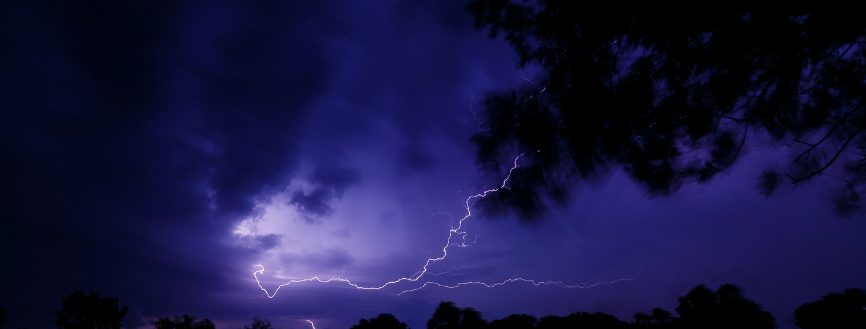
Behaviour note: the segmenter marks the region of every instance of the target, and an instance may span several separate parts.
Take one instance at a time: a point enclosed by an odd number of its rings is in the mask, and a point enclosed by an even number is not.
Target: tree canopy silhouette
[[[610,329],[727,329],[731,328],[750,329],[775,329],[775,318],[756,303],[744,297],[742,290],[737,286],[727,283],[714,291],[700,285],[689,291],[686,295],[679,298],[679,304],[676,309],[678,317],[660,308],[654,308],[650,314],[637,313],[632,322],[623,321],[612,315],[598,312],[575,312],[564,317],[558,316],[544,316],[540,320],[528,314],[513,314],[500,319],[486,322],[478,312],[470,308],[460,309],[451,302],[441,302],[427,324],[427,329],[447,329],[462,328],[485,329],[554,329],[577,328]]]
[[[541,329],[577,328],[615,329],[625,329],[629,328],[629,324],[618,319],[614,316],[607,314],[597,312],[593,313],[581,312],[577,312],[564,317],[551,316],[543,317],[537,324],[536,328]]]
[[[243,329],[271,329],[273,328],[270,322],[264,319],[256,318],[254,318],[250,324],[243,327]]]
[[[843,187],[835,201],[840,214],[851,214],[861,202],[860,195],[866,186],[866,101],[866,3],[834,1],[715,1],[690,4],[671,1],[623,1],[587,2],[560,0],[511,1],[507,0],[474,0],[468,7],[477,25],[494,37],[503,36],[518,54],[521,66],[539,69],[532,86],[490,93],[484,99],[482,131],[474,137],[479,161],[488,172],[501,172],[504,158],[518,152],[530,155],[511,185],[520,187],[494,195],[490,201],[525,218],[536,218],[551,201],[564,201],[571,185],[597,178],[619,167],[654,195],[667,195],[686,182],[706,182],[735,163],[749,137],[766,136],[773,142],[799,149],[784,168],[766,171],[759,179],[759,187],[766,196],[782,184],[800,184],[841,166]]]
[[[751,329],[771,329],[776,327],[775,318],[755,302],[746,298],[741,288],[731,284],[724,284],[714,291],[702,285],[697,286],[678,299],[677,317],[661,308],[653,308],[650,314],[638,313],[631,322],[623,321],[612,315],[598,312],[578,312],[563,316],[544,316],[539,319],[529,314],[514,314],[488,322],[474,308],[459,308],[452,302],[441,302],[426,324],[428,329],[541,329],[585,328],[604,329],[726,329],[730,328]],[[866,328],[866,291],[859,289],[848,289],[841,293],[831,293],[814,302],[803,304],[794,311],[797,327],[803,329],[821,329],[828,328],[843,329]],[[120,328],[128,310],[126,306],[120,307],[116,298],[102,298],[96,294],[77,291],[62,299],[62,309],[57,312],[57,328],[86,328],[91,329]],[[207,318],[199,320],[195,316],[183,315],[167,318],[161,318],[154,323],[156,329],[215,329],[215,324]],[[383,313],[374,318],[361,320],[350,329],[408,329],[407,324],[400,321],[392,314]],[[270,322],[256,317],[243,329],[266,329],[273,328]],[[0,306],[0,329],[6,328],[6,311]]]
[[[176,316],[172,318],[162,318],[155,322],[155,328],[158,329],[216,329],[215,324],[210,320],[206,318],[200,320],[196,320],[196,317],[188,315],[183,315],[181,316]]]
[[[427,329],[466,329],[483,328],[487,326],[487,322],[482,317],[481,313],[472,308],[457,308],[453,302],[441,302],[430,319],[427,323]]]
[[[639,313],[634,316],[634,320],[632,323],[632,327],[636,329],[657,329],[670,328],[673,318],[670,312],[660,308],[654,308],[650,314]]]
[[[55,319],[55,324],[58,329],[120,329],[123,321],[127,314],[128,310],[127,306],[120,306],[117,299],[112,297],[103,298],[95,293],[85,293],[80,291],[76,291],[61,300],[62,305],[60,310],[56,312]]]
[[[673,322],[675,328],[694,328],[717,329],[735,328],[748,329],[775,329],[775,319],[769,312],[765,311],[756,303],[744,297],[741,289],[735,285],[727,284],[721,286],[714,292],[704,286],[698,286],[692,290],[685,296],[679,298],[679,304],[676,310],[679,315]]]
[[[533,316],[526,314],[513,314],[501,319],[495,320],[490,322],[488,328],[493,329],[534,329],[537,322],[537,319]]]
[[[351,327],[351,329],[407,329],[407,325],[399,321],[393,314],[384,313],[379,315],[375,318],[369,319],[363,319],[357,324]]]
[[[805,304],[797,308],[795,315],[797,326],[802,329],[811,329],[828,328],[843,329],[866,328],[866,291],[859,289],[847,289],[841,294],[833,293],[827,295],[815,302]]]

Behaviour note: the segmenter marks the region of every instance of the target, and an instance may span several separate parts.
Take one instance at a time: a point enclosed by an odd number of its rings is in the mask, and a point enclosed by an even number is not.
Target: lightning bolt
[[[340,283],[359,290],[380,290],[390,286],[405,282],[419,282],[424,275],[436,276],[449,272],[437,273],[429,273],[430,265],[445,260],[451,247],[466,247],[475,243],[467,244],[466,237],[467,233],[464,229],[464,225],[473,215],[471,205],[476,201],[484,198],[503,189],[509,189],[508,184],[514,171],[519,168],[519,162],[524,155],[520,154],[515,158],[507,175],[498,187],[488,189],[466,198],[464,202],[465,215],[454,226],[453,222],[439,256],[427,258],[419,270],[410,276],[402,277],[377,285],[369,286],[358,284],[346,278],[336,277],[325,279],[318,276],[302,279],[293,279],[279,285],[271,292],[263,286],[259,278],[265,271],[265,267],[261,265],[255,265],[258,269],[252,273],[256,282],[260,289],[269,299],[273,299],[281,288],[292,285],[307,283],[317,283],[321,284]],[[398,295],[414,292],[432,286],[450,289],[454,289],[466,286],[478,286],[488,288],[494,288],[510,284],[522,283],[537,287],[550,286],[568,289],[585,289],[603,285],[609,285],[619,282],[632,280],[641,274],[646,266],[646,262],[638,273],[633,276],[607,281],[593,281],[582,283],[571,284],[560,281],[545,281],[516,277],[497,282],[468,281],[449,284],[432,281],[427,281],[414,288],[401,291]],[[306,320],[312,325],[312,321]]]
[[[571,284],[560,281],[541,281],[532,279],[528,279],[520,277],[510,278],[499,282],[491,283],[479,281],[472,281],[460,282],[452,284],[448,284],[432,281],[428,281],[418,287],[401,291],[396,295],[401,295],[421,290],[429,286],[433,286],[450,289],[454,289],[466,286],[479,286],[487,288],[494,288],[515,283],[525,283],[536,287],[549,286],[553,286],[565,289],[587,289],[599,286],[609,285],[624,281],[629,281],[633,280],[642,274],[648,263],[648,261],[643,264],[639,271],[630,277],[620,278],[607,281],[596,280],[583,283],[577,283]]]
[[[447,258],[449,249],[454,246],[461,247],[467,247],[466,238],[467,233],[464,229],[464,223],[472,217],[471,206],[474,200],[482,199],[493,193],[500,191],[502,189],[508,189],[507,185],[513,173],[519,166],[519,161],[525,155],[521,154],[514,159],[506,177],[498,187],[485,190],[477,194],[467,197],[464,202],[465,215],[458,221],[456,226],[452,225],[449,231],[449,235],[441,249],[441,254],[437,257],[433,257],[427,258],[422,267],[412,275],[407,277],[402,277],[389,281],[377,286],[366,286],[354,283],[351,280],[339,277],[324,279],[318,276],[302,279],[293,279],[279,285],[271,292],[263,286],[259,278],[265,271],[264,265],[254,265],[259,269],[252,273],[258,286],[265,294],[269,298],[274,298],[280,289],[286,286],[304,283],[309,283],[314,282],[323,284],[334,283],[341,283],[360,290],[380,290],[392,285],[404,282],[417,282],[428,272],[431,264],[441,261]],[[459,237],[460,242],[454,242],[458,239],[454,237]]]
[[[596,281],[586,283],[568,284],[562,281],[540,281],[518,277],[504,280],[499,282],[491,283],[480,281],[472,281],[460,282],[453,284],[445,284],[433,281],[428,281],[418,287],[402,291],[397,295],[413,292],[432,286],[450,289],[454,289],[466,286],[479,286],[487,288],[494,288],[514,283],[525,283],[536,287],[547,286],[554,286],[566,289],[587,289],[602,285],[607,285],[616,283],[622,281],[627,281],[634,278],[622,278],[606,282]]]
[[[316,329],[314,322],[310,320],[305,320],[305,322],[309,323],[311,327],[311,329]]]

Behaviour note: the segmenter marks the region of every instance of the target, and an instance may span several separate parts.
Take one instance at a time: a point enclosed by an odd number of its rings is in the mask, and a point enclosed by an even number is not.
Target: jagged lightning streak
[[[472,216],[471,205],[473,201],[487,197],[489,194],[497,192],[502,189],[508,189],[507,185],[513,173],[519,166],[519,161],[524,155],[520,154],[512,161],[512,166],[503,181],[498,187],[485,190],[477,194],[469,196],[464,202],[465,215],[458,221],[457,225],[450,228],[448,237],[443,247],[442,247],[440,256],[427,258],[423,266],[411,276],[398,278],[394,280],[388,281],[378,286],[365,286],[355,283],[350,280],[340,277],[325,279],[316,276],[304,279],[294,279],[279,285],[275,288],[273,292],[268,291],[261,283],[259,276],[264,273],[265,269],[264,265],[256,265],[259,270],[253,271],[253,275],[258,286],[266,295],[270,299],[274,298],[280,289],[286,286],[303,283],[309,283],[314,282],[323,284],[334,283],[341,283],[360,290],[380,290],[392,285],[404,282],[416,282],[428,273],[430,265],[448,258],[448,249],[453,246],[462,247],[468,246],[465,239],[467,233],[463,230],[465,222]],[[456,236],[460,236],[461,242],[453,242]]]
[[[525,283],[536,287],[547,286],[553,286],[565,289],[587,289],[599,286],[609,285],[624,281],[630,281],[641,275],[649,262],[645,262],[639,271],[631,277],[620,278],[607,281],[596,280],[583,283],[577,283],[571,284],[560,281],[542,281],[517,277],[508,279],[498,282],[492,283],[480,281],[468,281],[451,284],[446,284],[433,281],[428,281],[418,287],[401,291],[398,295],[414,292],[432,286],[450,289],[454,289],[466,286],[479,286],[487,288],[494,288],[514,283]]]
[[[316,329],[314,322],[310,320],[305,320],[305,322],[309,323],[312,329]]]
[[[325,279],[316,276],[304,279],[294,279],[279,285],[271,293],[262,285],[258,276],[264,273],[265,269],[263,265],[256,265],[259,269],[253,273],[256,283],[268,298],[272,299],[282,287],[290,285],[315,282],[323,284],[334,283],[341,283],[360,290],[379,290],[403,282],[417,282],[426,275],[435,277],[448,272],[436,273],[428,272],[431,264],[447,259],[449,247],[466,247],[475,243],[467,244],[466,239],[467,233],[464,229],[464,223],[470,219],[472,215],[471,205],[475,200],[484,198],[502,189],[508,189],[508,183],[513,173],[519,166],[519,161],[524,155],[520,154],[513,160],[513,164],[506,177],[498,187],[485,190],[480,193],[469,196],[464,202],[465,215],[458,221],[456,227],[452,224],[447,238],[439,256],[427,258],[423,266],[411,276],[398,278],[384,283],[378,286],[366,286],[354,283],[350,280],[340,277]],[[604,285],[609,285],[624,281],[630,281],[641,275],[649,262],[643,264],[640,270],[633,276],[604,281],[599,280],[582,283],[574,283],[570,284],[563,281],[544,281],[519,277],[511,278],[497,282],[467,281],[449,284],[433,281],[427,281],[417,287],[400,291],[398,295],[414,292],[432,286],[450,289],[454,289],[466,286],[478,286],[488,288],[495,288],[510,284],[523,283],[537,287],[552,286],[567,289],[586,289]],[[459,242],[455,242],[455,236],[459,237]]]
[[[524,283],[532,285],[536,287],[547,286],[554,286],[566,289],[585,289],[592,288],[597,286],[613,284],[618,282],[632,280],[634,277],[616,279],[609,281],[594,281],[585,283],[569,284],[562,281],[541,281],[518,277],[504,280],[499,282],[491,283],[480,281],[470,281],[460,282],[453,284],[446,284],[433,281],[429,281],[418,287],[402,291],[397,295],[413,292],[432,286],[450,289],[454,289],[466,286],[479,286],[487,288],[494,288],[514,283]]]

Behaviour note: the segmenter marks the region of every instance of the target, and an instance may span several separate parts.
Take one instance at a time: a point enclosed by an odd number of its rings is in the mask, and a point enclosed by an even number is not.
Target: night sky
[[[429,280],[495,282],[518,277],[574,283],[624,281],[583,289],[539,287],[518,283],[490,289],[477,286],[448,289],[432,287],[398,296],[399,291],[418,286],[410,282],[378,291],[360,291],[339,283],[285,286],[270,300],[252,275],[263,264],[262,285],[270,291],[290,279],[343,277],[370,286],[416,273],[428,257],[438,257],[451,225],[464,215],[465,197],[499,185],[506,175],[481,174],[470,137],[485,126],[475,115],[485,92],[532,84],[532,69],[519,70],[517,57],[507,44],[475,29],[462,1],[408,1],[272,2],[188,1],[125,3],[101,1],[60,4],[33,0],[0,3],[0,221],[0,305],[7,309],[10,327],[48,328],[62,297],[78,289],[116,297],[130,308],[126,327],[151,327],[155,318],[186,313],[212,319],[220,327],[238,327],[258,315],[283,328],[307,328],[304,318],[314,320],[319,329],[346,328],[360,320],[388,311],[415,328],[422,328],[440,300],[477,308],[488,320],[515,313],[564,315],[576,311],[601,311],[626,319],[657,306],[673,310],[677,298],[695,286],[734,283],[775,315],[781,328],[793,328],[793,309],[828,292],[866,285],[866,220],[835,217],[830,196],[837,183],[826,177],[764,199],[755,187],[762,168],[792,153],[785,148],[753,141],[733,168],[708,183],[687,185],[670,197],[651,197],[619,170],[588,185],[577,186],[565,207],[553,209],[537,222],[503,216],[472,216],[466,225],[468,248],[450,248],[448,258],[431,266]]]

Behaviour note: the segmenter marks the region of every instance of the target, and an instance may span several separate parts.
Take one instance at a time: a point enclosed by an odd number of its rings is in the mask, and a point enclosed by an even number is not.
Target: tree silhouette
[[[570,314],[566,317],[549,316],[541,318],[538,322],[535,328],[540,329],[578,328],[611,329],[624,329],[628,328],[629,324],[620,320],[614,316],[598,312],[592,313],[580,312]]]
[[[535,328],[542,329],[551,329],[566,328],[570,325],[566,319],[562,317],[556,316],[545,316],[540,319],[537,324]]]
[[[634,316],[634,321],[630,322],[621,321],[615,316],[603,313],[576,312],[564,317],[558,316],[545,316],[538,320],[533,316],[525,314],[513,314],[501,319],[487,323],[478,311],[471,308],[459,308],[452,302],[441,302],[427,323],[427,329],[448,329],[461,328],[484,329],[562,329],[581,328],[606,329],[771,329],[776,327],[774,317],[755,302],[745,298],[741,288],[731,284],[724,284],[714,291],[702,285],[698,285],[680,298],[676,310],[678,318],[662,308],[654,308],[649,314],[639,313]],[[795,313],[798,327],[802,329],[841,329],[866,328],[866,291],[858,289],[849,289],[840,294],[828,294],[818,301],[800,306]],[[390,314],[381,314],[376,318],[362,320],[351,329],[404,329],[408,327]]]
[[[693,289],[685,296],[679,298],[679,304],[676,310],[679,315],[673,322],[675,328],[693,328],[716,329],[736,328],[747,329],[770,329],[775,328],[775,319],[769,312],[765,311],[756,303],[744,297],[741,289],[735,285],[727,284],[718,288],[715,292],[701,285]]]
[[[858,289],[848,289],[840,294],[831,293],[814,302],[805,304],[797,308],[795,315],[797,326],[802,329],[819,329],[826,328],[843,329],[866,328],[866,291]]]
[[[0,329],[5,329],[6,327],[6,312],[4,308],[2,307],[0,307]]]
[[[243,327],[245,329],[271,329],[273,328],[270,322],[264,319],[254,318],[250,324]]]
[[[197,321],[195,317],[188,315],[184,315],[180,316],[176,316],[172,318],[161,318],[155,322],[155,328],[158,329],[215,329],[215,324],[210,320],[206,318]]]
[[[372,319],[363,319],[357,324],[351,327],[351,329],[407,329],[407,325],[399,321],[396,317],[391,314],[383,313]]]
[[[654,308],[650,314],[639,313],[634,316],[634,320],[632,324],[632,328],[639,329],[657,329],[670,328],[673,318],[670,312],[660,308]]]
[[[473,308],[462,308],[461,311],[462,315],[459,328],[463,329],[476,328],[485,328],[488,324],[486,320],[484,320],[481,313]]]
[[[513,178],[512,189],[486,199],[488,209],[511,209],[524,218],[535,218],[552,201],[564,201],[572,184],[594,180],[616,168],[622,168],[653,195],[667,195],[686,182],[706,182],[735,163],[749,137],[766,136],[775,143],[798,149],[784,168],[764,172],[758,186],[766,196],[782,184],[798,184],[811,180],[840,162],[844,187],[835,200],[840,214],[851,214],[861,203],[860,195],[866,185],[866,116],[866,2],[759,1],[703,1],[700,5],[669,1],[632,2],[628,1],[585,2],[558,0],[515,1],[505,0],[474,0],[468,7],[478,27],[509,42],[519,57],[521,66],[536,67],[540,72],[531,86],[491,93],[483,99],[483,130],[474,137],[478,160],[488,172],[502,172],[503,158],[519,152],[528,154],[520,174]]]
[[[530,315],[524,314],[513,314],[501,319],[492,321],[487,328],[494,329],[534,329],[537,321],[536,318]]]
[[[80,291],[76,291],[62,299],[62,308],[56,313],[55,324],[59,329],[120,329],[123,321],[129,309],[125,306],[120,307],[117,298],[110,297],[102,298],[97,293],[92,293],[86,294]]]
[[[488,324],[482,317],[481,313],[472,308],[465,308],[461,309],[455,306],[453,302],[441,302],[431,318],[427,323],[427,329],[468,329],[485,328]]]
[[[628,324],[611,315],[598,312],[591,313],[583,312],[576,313],[573,313],[566,317],[566,320],[570,327],[585,328],[612,329],[623,329],[627,328]]]

